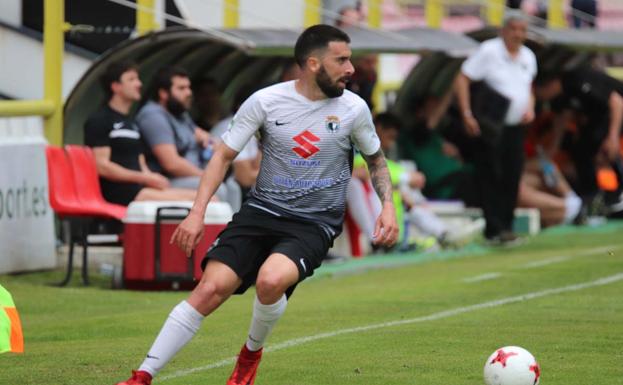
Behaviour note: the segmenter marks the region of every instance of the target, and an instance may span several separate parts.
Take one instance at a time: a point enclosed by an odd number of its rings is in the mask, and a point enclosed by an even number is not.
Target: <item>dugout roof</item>
[[[83,143],[83,123],[103,102],[104,96],[98,79],[109,63],[121,60],[133,60],[138,64],[143,86],[143,93],[151,93],[151,80],[158,69],[168,65],[178,65],[188,70],[194,83],[203,78],[213,78],[223,91],[222,96],[225,106],[229,106],[237,90],[249,84],[261,86],[276,82],[284,66],[291,60],[294,44],[301,30],[267,29],[236,29],[203,31],[185,28],[173,28],[126,41],[98,58],[73,89],[65,105],[64,143]],[[469,37],[439,30],[420,28],[394,32],[350,27],[347,32],[351,38],[351,46],[354,56],[369,53],[402,53],[445,52],[450,56],[464,55],[478,45]]]

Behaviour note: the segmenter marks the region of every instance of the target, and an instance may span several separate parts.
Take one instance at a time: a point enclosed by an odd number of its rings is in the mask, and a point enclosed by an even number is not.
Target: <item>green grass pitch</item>
[[[299,286],[269,341],[256,383],[260,385],[326,385],[331,384],[398,385],[483,385],[482,372],[485,359],[499,346],[519,345],[534,353],[542,368],[541,385],[622,385],[623,381],[623,223],[614,223],[598,228],[563,228],[544,232],[522,246],[510,249],[490,249],[474,246],[463,252],[376,257],[322,268],[314,278]],[[184,292],[135,292],[107,289],[107,277],[95,277],[95,286],[83,289],[76,278],[71,288],[55,288],[46,284],[60,279],[61,272],[0,276],[0,282],[12,293],[22,319],[26,353],[19,355],[0,355],[0,385],[84,385],[113,384],[128,377],[130,370],[138,366],[172,307],[188,295]],[[244,341],[250,319],[253,290],[233,298],[205,321],[199,333],[156,378],[153,384],[190,385],[224,384],[233,366],[232,360]]]

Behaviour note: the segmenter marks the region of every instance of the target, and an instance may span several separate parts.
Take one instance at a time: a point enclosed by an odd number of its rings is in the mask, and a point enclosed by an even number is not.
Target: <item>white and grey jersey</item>
[[[332,237],[340,233],[343,219],[347,186],[351,176],[351,160],[353,144],[364,154],[371,155],[379,151],[380,143],[375,131],[370,112],[365,102],[357,95],[347,90],[341,97],[312,101],[297,92],[295,88],[295,80],[274,85],[258,91],[245,101],[233,119],[228,130],[221,138],[227,146],[237,151],[241,151],[249,139],[259,130],[263,154],[260,171],[248,204],[284,216],[298,218],[320,224]]]

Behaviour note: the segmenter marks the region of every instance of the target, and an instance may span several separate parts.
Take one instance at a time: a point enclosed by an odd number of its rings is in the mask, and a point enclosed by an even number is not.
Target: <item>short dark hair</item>
[[[376,127],[383,129],[393,129],[400,130],[402,124],[400,120],[396,115],[389,112],[384,112],[376,115],[373,120]]]
[[[158,102],[159,98],[159,92],[161,89],[169,92],[171,88],[172,84],[173,77],[181,77],[190,78],[189,72],[180,67],[171,66],[169,67],[163,67],[156,73],[154,82],[153,87],[152,99]]]
[[[307,28],[298,38],[294,50],[294,56],[296,61],[302,69],[303,68],[307,59],[314,50],[327,48],[328,44],[334,41],[350,43],[350,39],[348,35],[338,28],[324,24],[319,24]]]
[[[118,61],[111,63],[105,68],[104,72],[100,78],[100,82],[104,92],[106,96],[106,100],[109,100],[112,96],[112,92],[111,87],[112,83],[116,82],[120,82],[123,74],[128,71],[133,70],[138,71],[138,65],[132,61],[125,60],[123,61]]]

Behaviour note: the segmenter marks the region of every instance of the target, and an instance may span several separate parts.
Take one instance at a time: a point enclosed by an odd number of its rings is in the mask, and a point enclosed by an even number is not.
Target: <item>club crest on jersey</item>
[[[333,115],[331,116],[327,116],[325,122],[326,127],[327,131],[334,133],[338,131],[340,126],[340,121],[338,117]]]

